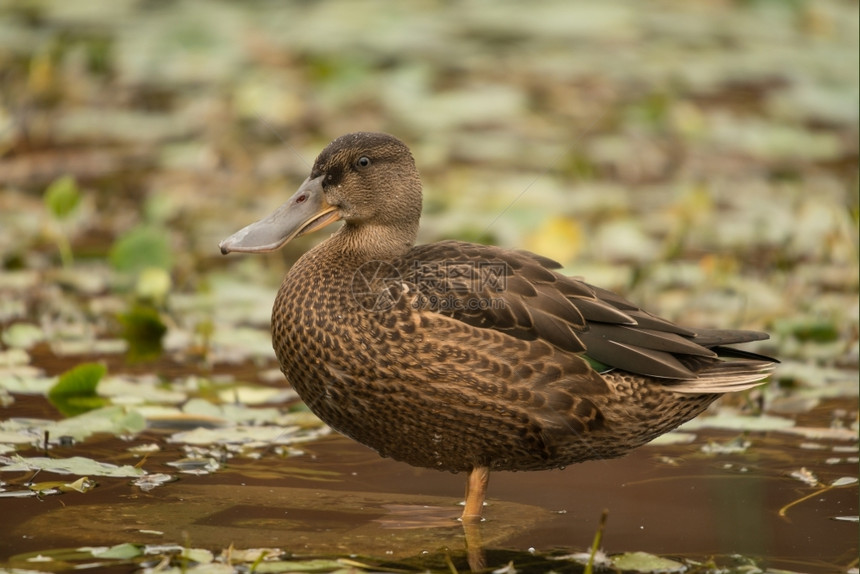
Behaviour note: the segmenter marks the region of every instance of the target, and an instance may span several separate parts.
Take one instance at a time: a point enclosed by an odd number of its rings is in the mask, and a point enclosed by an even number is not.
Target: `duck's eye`
[[[370,166],[371,164],[371,160],[366,156],[361,156],[356,162],[356,166],[362,168],[366,168]]]

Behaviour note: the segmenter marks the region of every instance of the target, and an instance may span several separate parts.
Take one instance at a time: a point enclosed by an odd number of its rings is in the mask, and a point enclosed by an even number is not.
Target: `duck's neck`
[[[340,254],[346,259],[358,265],[371,261],[390,261],[401,256],[411,249],[414,245],[418,229],[418,221],[413,224],[405,223],[397,226],[365,224],[360,225],[347,222],[330,238],[326,242],[326,249]]]
[[[369,225],[356,226],[347,222],[333,235],[303,255],[291,268],[287,274],[281,292],[303,291],[313,284],[315,289],[339,290],[351,288],[351,283],[357,270],[364,265],[371,262],[391,262],[409,251],[414,244],[418,224],[412,226],[411,233],[408,227],[402,226],[395,229],[385,225],[379,228]]]

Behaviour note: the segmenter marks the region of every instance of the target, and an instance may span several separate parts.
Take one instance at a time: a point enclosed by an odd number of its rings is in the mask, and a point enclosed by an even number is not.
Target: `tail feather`
[[[683,380],[676,383],[664,383],[675,392],[698,394],[715,394],[741,391],[760,385],[774,370],[776,363],[771,359],[761,356],[765,360],[747,359],[739,361],[719,361],[697,373],[698,378],[691,380]]]
[[[759,331],[724,329],[701,329],[696,331],[692,341],[698,344],[709,348],[723,345],[744,343],[768,339],[770,337],[767,333]]]
[[[745,359],[775,363],[779,363],[780,361],[774,358],[764,355],[731,347],[717,346],[710,348],[720,357],[727,357],[739,359]]]

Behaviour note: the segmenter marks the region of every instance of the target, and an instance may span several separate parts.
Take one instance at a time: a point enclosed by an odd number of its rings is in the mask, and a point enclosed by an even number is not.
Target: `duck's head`
[[[346,221],[344,231],[375,238],[394,247],[402,243],[406,249],[414,242],[420,216],[422,199],[420,178],[408,146],[389,134],[361,132],[344,135],[334,140],[316,158],[310,175],[287,201],[267,217],[247,226],[221,242],[219,246],[222,252],[272,252],[298,236],[315,231],[338,220]]]

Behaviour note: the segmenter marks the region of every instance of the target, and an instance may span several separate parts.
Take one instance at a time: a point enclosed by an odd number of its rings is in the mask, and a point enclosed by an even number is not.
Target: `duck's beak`
[[[323,175],[313,179],[307,178],[293,196],[266,218],[249,225],[219,243],[222,254],[236,251],[253,253],[274,251],[296,237],[312,232],[340,219],[337,209],[325,201],[322,185]]]

